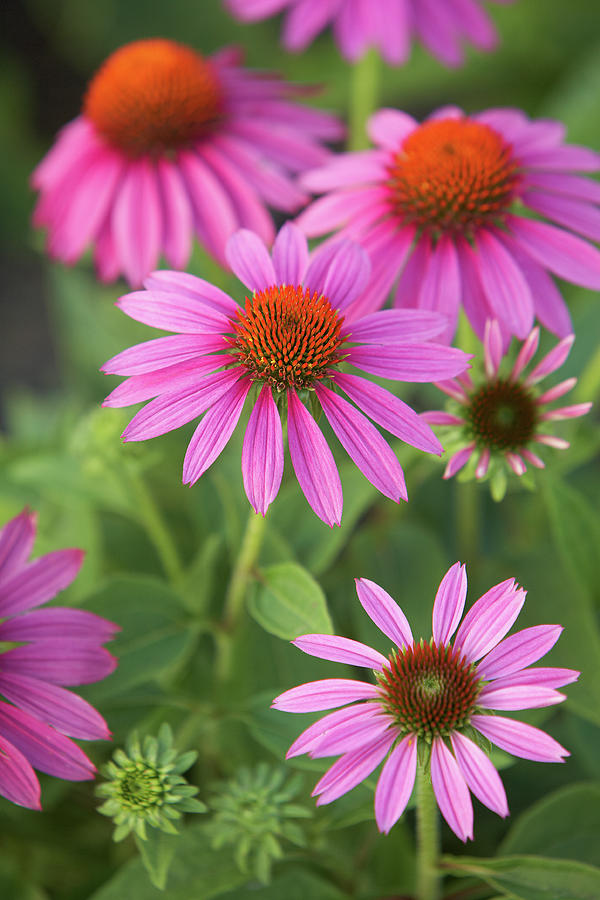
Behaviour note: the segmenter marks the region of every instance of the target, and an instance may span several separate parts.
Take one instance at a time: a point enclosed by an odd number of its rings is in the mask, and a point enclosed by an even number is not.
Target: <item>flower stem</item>
[[[265,533],[265,517],[251,510],[238,555],[225,596],[224,614],[222,624],[224,631],[231,631],[238,620],[244,603],[249,578],[258,558]]]
[[[136,470],[129,466],[129,475],[130,483],[133,489],[140,521],[157,552],[165,572],[173,584],[179,584],[183,577],[183,568],[178,551],[167,526],[146,484]]]
[[[439,823],[436,803],[429,771],[425,766],[420,764],[417,770],[417,802],[416,806],[417,826],[417,857],[416,896],[417,900],[438,900],[440,894],[439,889],[438,859],[439,855]]]
[[[377,106],[379,88],[381,61],[377,52],[371,49],[352,67],[350,83],[349,126],[348,149],[353,151],[365,149],[370,145],[366,131],[366,121]]]

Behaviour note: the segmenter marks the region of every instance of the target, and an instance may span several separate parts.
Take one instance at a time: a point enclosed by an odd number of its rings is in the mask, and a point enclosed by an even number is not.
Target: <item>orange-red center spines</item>
[[[405,139],[389,169],[389,185],[393,206],[404,222],[416,224],[436,236],[444,232],[456,232],[468,235],[481,224],[499,219],[512,203],[519,183],[518,164],[513,155],[512,147],[491,127],[465,118],[430,121],[420,126]]]
[[[290,387],[300,390],[325,377],[329,368],[342,360],[343,354],[339,351],[342,343],[341,328],[343,320],[326,297],[301,286],[281,285],[271,287],[247,297],[244,311],[239,310],[237,320],[232,323],[234,333],[230,340],[235,353],[252,378],[270,383],[278,392]]]
[[[186,146],[206,132],[221,114],[223,102],[222,93],[214,67],[191,48],[166,39],[151,39],[130,43],[115,51],[102,65],[89,84],[83,103],[83,114],[93,122],[100,134],[110,143],[133,157],[149,154],[161,154]]]
[[[450,734],[454,730],[466,726],[475,708],[481,685],[472,666],[449,646],[421,642],[415,646],[391,652],[388,664],[377,675],[384,705],[403,731],[431,738]]]

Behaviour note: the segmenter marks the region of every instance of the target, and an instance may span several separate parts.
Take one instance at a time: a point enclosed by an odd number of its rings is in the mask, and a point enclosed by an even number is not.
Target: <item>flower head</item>
[[[103,767],[102,773],[106,780],[95,788],[97,795],[106,799],[98,811],[103,814],[113,818],[115,824],[114,841],[120,841],[133,831],[142,841],[147,839],[146,825],[176,835],[177,830],[173,822],[181,818],[183,813],[200,813],[206,811],[206,806],[194,797],[199,789],[188,784],[182,775],[196,760],[198,754],[192,750],[181,754],[174,748],[172,730],[164,723],[159,730],[157,738],[146,735],[142,744],[135,733],[128,738],[125,752],[120,749],[116,750],[111,761]]]
[[[75,579],[82,562],[83,551],[72,549],[55,551],[29,562],[37,527],[35,515],[25,510],[0,529],[0,693],[8,702],[0,702],[0,794],[19,805],[40,809],[40,787],[33,768],[64,779],[78,781],[94,778],[95,766],[70,738],[93,740],[111,737],[105,721],[91,705],[63,687],[97,681],[112,673],[117,660],[101,645],[112,638],[118,627],[105,619],[81,609],[53,607],[38,610]]]
[[[351,62],[357,61],[369,47],[375,47],[390,65],[404,64],[409,57],[412,40],[419,40],[433,56],[451,68],[464,62],[463,43],[471,43],[480,50],[492,50],[497,44],[497,34],[483,7],[481,0],[471,0],[465,3],[458,0],[388,0],[375,3],[369,0],[268,0],[225,0],[225,4],[234,16],[243,21],[257,21],[287,9],[282,41],[287,50],[300,51],[306,48],[318,34],[328,26],[332,26],[335,40],[343,56]]]
[[[258,236],[246,230],[239,231],[228,244],[228,259],[233,270],[250,291],[243,307],[213,285],[188,275],[159,271],[146,280],[147,291],[128,294],[117,303],[133,319],[177,333],[127,349],[104,365],[104,372],[131,376],[104,401],[106,406],[125,406],[155,397],[132,420],[123,433],[123,440],[144,440],[175,429],[205,413],[189,444],[183,468],[183,483],[193,484],[221,453],[239,420],[246,398],[253,387],[254,404],[244,439],[242,467],[245,491],[254,509],[263,515],[279,490],[284,464],[283,437],[280,415],[286,411],[290,456],[301,487],[314,512],[330,525],[341,522],[342,488],[331,450],[303,401],[319,404],[338,439],[366,477],[384,494],[397,502],[406,496],[403,472],[392,450],[372,423],[356,407],[395,436],[427,452],[440,453],[442,448],[430,428],[413,410],[384,388],[342,369],[342,363],[385,378],[421,382],[450,377],[465,370],[468,358],[462,351],[427,342],[445,328],[445,317],[430,311],[390,310],[355,319],[347,312],[369,279],[369,262],[363,249],[347,240],[320,248],[310,260],[305,237],[290,223],[279,232],[271,258]]]
[[[273,707],[294,713],[336,709],[306,729],[288,750],[287,758],[306,753],[314,759],[342,754],[314,788],[318,805],[332,802],[362,782],[386,758],[375,792],[375,816],[380,831],[387,833],[403,813],[414,785],[418,759],[429,770],[437,802],[449,826],[463,841],[472,837],[473,813],[469,792],[502,817],[509,813],[501,777],[477,742],[489,741],[516,757],[545,762],[560,762],[569,752],[543,731],[514,719],[496,715],[495,710],[514,710],[543,707],[562,702],[566,697],[556,689],[577,679],[579,673],[569,669],[530,667],[551,649],[563,629],[558,625],[533,626],[506,637],[522,609],[526,593],[510,579],[491,588],[473,604],[461,623],[467,591],[466,568],[457,562],[448,570],[439,587],[433,608],[431,640],[415,641],[406,617],[391,597],[375,583],[365,579],[356,580],[359,601],[375,624],[395,645],[388,657],[357,641],[330,635],[307,634],[292,642],[307,654],[374,670],[375,683],[331,678],[298,686],[275,698]]]
[[[448,411],[433,411],[422,414],[429,424],[449,426],[448,445],[454,448],[443,477],[450,478],[471,461],[474,475],[478,479],[489,478],[494,497],[501,499],[505,491],[507,470],[519,476],[525,474],[527,462],[538,468],[544,468],[544,461],[531,449],[537,444],[561,449],[569,448],[567,440],[546,432],[546,423],[579,417],[586,414],[593,405],[589,402],[547,409],[549,404],[568,393],[576,384],[577,378],[570,378],[541,393],[536,386],[548,375],[559,369],[568,356],[574,340],[574,334],[564,338],[529,372],[525,371],[536,353],[539,340],[539,328],[534,328],[522,345],[511,369],[503,372],[502,336],[497,320],[489,320],[486,325],[484,340],[484,373],[472,379],[469,373],[436,385],[450,397]]]
[[[600,289],[600,252],[581,237],[600,241],[600,187],[580,174],[600,169],[600,154],[564,143],[564,128],[558,121],[529,119],[518,109],[491,109],[469,117],[453,106],[439,109],[420,125],[404,112],[382,108],[369,119],[368,131],[377,149],[341,155],[300,179],[307,188],[327,195],[313,202],[297,221],[309,237],[340,229],[342,234],[358,240],[368,250],[375,274],[359,302],[362,313],[379,308],[396,282],[395,306],[440,310],[448,316],[447,340],[453,336],[461,302],[476,333],[482,339],[487,318],[497,318],[504,337],[526,338],[536,316],[543,325],[562,338],[572,332],[569,313],[550,274],[594,290]]]
[[[238,51],[228,49],[206,59],[191,48],[162,38],[132,42],[113,52],[92,79],[85,95],[81,115],[64,127],[56,143],[32,175],[32,185],[41,192],[33,223],[47,228],[49,254],[72,265],[90,244],[95,246],[95,261],[100,279],[111,282],[122,272],[131,284],[138,287],[163,254],[170,266],[183,269],[189,257],[194,232],[210,253],[223,264],[226,239],[240,227],[249,227],[271,244],[275,230],[266,206],[293,213],[309,199],[290,178],[297,172],[324,162],[328,155],[321,142],[341,137],[341,126],[333,116],[298,105],[293,98],[301,91],[277,78],[243,69]]]

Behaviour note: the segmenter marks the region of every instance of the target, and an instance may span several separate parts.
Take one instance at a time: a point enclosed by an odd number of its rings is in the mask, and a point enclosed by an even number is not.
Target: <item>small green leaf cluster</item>
[[[255,769],[241,768],[233,779],[220,785],[222,790],[208,801],[215,814],[210,825],[211,841],[214,849],[219,849],[226,845],[235,845],[235,860],[238,867],[244,874],[251,874],[264,884],[270,881],[273,861],[283,857],[281,838],[301,847],[306,845],[305,831],[293,819],[311,817],[312,811],[307,808],[290,802],[299,792],[302,782],[301,775],[294,776],[284,784],[285,772],[282,768],[274,768],[262,762]]]
[[[181,818],[183,813],[204,813],[208,807],[194,797],[199,788],[188,784],[182,774],[195,762],[197,755],[194,750],[179,754],[173,745],[173,736],[169,724],[162,724],[157,737],[147,736],[141,741],[136,733],[132,733],[127,740],[125,750],[117,749],[111,761],[103,768],[102,773],[107,780],[96,788],[97,795],[107,799],[97,810],[102,814],[113,818],[116,827],[113,836],[114,841],[121,841],[132,832],[141,840],[147,840],[146,826],[150,826],[170,834],[178,833],[173,821]]]

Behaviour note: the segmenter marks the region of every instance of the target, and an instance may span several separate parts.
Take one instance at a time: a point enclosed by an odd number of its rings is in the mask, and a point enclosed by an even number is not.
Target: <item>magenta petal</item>
[[[246,494],[255,512],[265,515],[267,509],[277,494],[280,486],[284,467],[284,456],[283,437],[280,416],[272,396],[271,386],[265,384],[262,388],[252,412],[245,432],[242,455],[242,473]]]
[[[406,488],[402,469],[395,455],[385,440],[373,425],[345,399],[322,385],[317,384],[315,390],[324,412],[334,432],[342,445],[367,479],[383,494],[396,502],[407,497]]]
[[[129,377],[115,388],[105,399],[102,405],[106,407],[118,408],[132,405],[160,396],[166,401],[178,401],[203,386],[206,376],[211,376],[224,365],[223,355],[204,353],[163,368]],[[219,336],[215,341],[215,349],[223,349],[225,341]],[[123,434],[124,440],[129,440],[134,429],[128,427]],[[159,426],[163,426],[165,422],[158,422]],[[145,420],[146,412],[140,418]],[[208,340],[212,342],[213,336]],[[171,430],[174,425],[166,430]]]
[[[546,762],[562,762],[564,757],[570,755],[568,751],[542,730],[516,720],[493,715],[471,715],[471,724],[494,744],[514,756],[535,761]]]
[[[503,355],[502,351],[503,347],[502,334],[498,321],[494,319],[486,321],[484,336],[484,349],[485,371],[489,379],[495,378],[498,372]]]
[[[422,341],[437,337],[448,327],[448,318],[441,313],[432,310],[412,309],[387,309],[375,312],[354,321],[348,327],[348,340],[355,342],[371,344],[388,344],[400,342]]]
[[[482,229],[477,234],[476,244],[478,252],[476,257],[481,281],[489,303],[499,319],[506,323],[512,332],[519,338],[525,338],[533,323],[534,306],[530,289],[525,277],[512,256],[498,239],[489,231]]]
[[[364,346],[352,347],[349,351],[347,357],[348,362],[372,374],[391,379],[412,382],[432,382],[451,378],[465,371],[468,367],[469,356],[459,349],[435,344],[415,342],[407,344],[398,344],[394,346]]]
[[[288,391],[288,430],[289,448],[293,466],[301,488],[310,506],[321,519],[331,526],[335,524],[339,525],[341,521],[343,499],[340,478],[333,456],[317,424],[301,402],[291,387]]]
[[[487,807],[502,817],[506,817],[509,813],[505,790],[499,775],[486,753],[473,742],[458,732],[454,732],[451,736],[451,743],[459,767],[468,787],[477,798]]]
[[[229,391],[216,401],[206,413],[197,427],[188,446],[183,464],[183,484],[194,484],[218,457],[228,442],[236,426],[242,411],[245,400],[252,383],[249,379],[240,379],[231,387]]]
[[[549,351],[527,376],[525,383],[529,385],[534,384],[538,382],[562,366],[568,357],[575,338],[575,334],[570,334],[562,339],[556,346]]]
[[[432,618],[432,632],[434,641],[438,646],[446,644],[451,638],[457,627],[463,612],[467,589],[467,579],[465,566],[458,561],[447,572],[441,582],[437,592],[434,604]]]
[[[94,640],[79,640],[75,643],[69,636],[58,638],[42,638],[33,643],[20,646],[5,652],[2,658],[2,671],[42,679],[54,684],[70,686],[91,683],[102,679],[113,672],[117,664],[116,658]]]
[[[136,287],[142,284],[144,278],[156,265],[159,256],[162,227],[162,213],[155,169],[149,161],[143,158],[138,161],[130,162],[129,167],[117,192],[112,215],[112,225],[116,248],[120,258],[122,268],[129,282]]]
[[[308,755],[313,759],[335,756],[355,751],[362,747],[371,746],[383,737],[397,736],[397,729],[391,716],[379,714],[374,716],[343,722],[329,729],[308,749]],[[393,726],[393,732],[389,731]]]
[[[384,758],[387,754],[395,739],[395,733],[385,734],[376,742],[347,753],[338,759],[318,783],[313,792],[313,796],[318,795],[317,806],[328,804],[348,792],[368,777]]]
[[[356,579],[356,590],[361,604],[376,626],[400,648],[413,646],[413,638],[409,623],[399,606],[388,593],[375,583],[365,578]]]
[[[106,374],[115,374],[129,376],[152,373],[192,359],[203,354],[222,349],[226,346],[222,336],[200,334],[194,335],[178,334],[154,339],[129,347],[106,362],[100,369]]]
[[[288,221],[280,230],[273,245],[272,258],[277,283],[297,286],[301,284],[308,264],[308,247],[306,238],[298,226]]]
[[[178,295],[196,301],[187,308],[191,310],[199,310],[204,305],[228,318],[235,317],[237,312],[240,308],[239,304],[218,287],[196,276],[187,273],[168,270],[156,270],[144,279],[144,285],[148,292],[170,295],[172,297]]]
[[[438,805],[445,820],[456,835],[464,842],[468,839],[473,839],[473,810],[468,788],[463,775],[454,757],[441,738],[434,738],[431,755],[431,776],[433,788]]]
[[[261,291],[277,283],[277,278],[273,264],[264,244],[256,234],[246,229],[241,229],[234,234],[227,243],[226,252],[227,261],[238,279],[253,292]]]
[[[383,655],[360,642],[346,638],[333,635],[313,634],[305,634],[291,642],[307,654],[323,659],[379,670],[389,662]]]
[[[71,639],[93,640],[99,644],[111,640],[120,629],[119,626],[91,612],[75,608],[51,607],[37,610],[5,620],[0,626],[0,641],[14,641],[18,642],[38,640],[44,638],[64,637],[67,633]]]
[[[420,286],[418,304],[421,308],[438,311],[446,316],[446,326],[442,340],[448,344],[452,339],[456,330],[458,312],[462,291],[458,256],[453,239],[446,235],[442,235],[432,252]]]
[[[540,625],[524,629],[505,639],[498,644],[482,659],[477,668],[477,675],[487,681],[511,674],[537,661],[551,649],[558,639],[563,629],[561,625]]]
[[[378,703],[366,702],[336,710],[321,718],[303,731],[290,747],[286,755],[287,759],[309,752],[311,748],[316,746],[323,736],[339,725],[353,721],[370,719],[381,714],[381,707]]]
[[[73,781],[87,780],[94,777],[95,767],[82,750],[71,740],[28,713],[0,702],[0,733],[23,754],[34,768],[51,775]]]
[[[0,584],[6,581],[11,574],[25,564],[32,550],[35,538],[36,524],[36,515],[26,508],[18,515],[4,525],[0,531]]]
[[[407,114],[399,110],[388,108],[381,108],[368,119],[367,128],[369,136],[373,142],[388,150],[398,150],[402,142],[417,126],[416,120]]]
[[[470,459],[475,449],[475,443],[470,443],[469,445],[461,449],[452,455],[447,464],[443,476],[444,480],[450,478],[466,465]]]
[[[563,279],[593,290],[600,290],[600,252],[584,240],[561,229],[549,224],[513,216],[508,216],[509,227],[523,249],[539,263]]]
[[[205,162],[193,151],[180,151],[177,155],[177,162],[186,183],[188,195],[193,208],[197,231],[201,233],[210,251],[222,265],[225,261],[224,249],[229,238],[236,230],[239,224],[231,199],[222,182]]]
[[[225,314],[198,299],[186,295],[176,290],[161,290],[135,291],[119,298],[116,304],[126,315],[149,326],[175,332],[187,334],[218,333],[227,332],[230,322]]]
[[[455,650],[460,650],[469,662],[473,662],[489,652],[506,634],[518,616],[525,600],[526,592],[509,587],[505,590],[499,590],[500,584],[489,590],[472,606],[460,627],[454,643]]]
[[[111,736],[105,721],[95,709],[81,697],[56,685],[43,682],[38,679],[15,673],[3,672],[0,676],[0,689],[4,697],[16,706],[52,726],[67,736],[87,740],[107,739]]]
[[[327,254],[328,264],[324,269],[322,277],[318,277],[316,273],[320,271],[321,265],[320,251],[316,251],[305,275],[305,287],[323,294],[335,309],[343,310],[359,296],[367,284],[371,269],[368,255],[362,247],[351,241],[343,239],[332,245],[331,255]]]
[[[533,667],[520,670],[512,674],[495,679],[493,683],[494,687],[506,687],[530,685],[542,686],[556,689],[577,681],[580,672],[572,669],[552,667]]]
[[[348,679],[326,679],[304,684],[289,690],[275,698],[272,704],[274,708],[289,712],[313,712],[328,709],[332,709],[359,700],[379,699],[379,690],[375,685]]]
[[[0,794],[10,801],[20,806],[37,810],[41,810],[40,795],[40,785],[30,764],[23,754],[0,735]]]
[[[417,756],[417,737],[409,734],[394,748],[384,765],[378,781],[375,796],[375,812],[377,825],[381,833],[387,834],[403,813],[412,793],[416,774]]]
[[[48,602],[60,591],[67,587],[75,578],[81,567],[84,556],[83,550],[67,549],[52,552],[26,564],[0,585],[0,617],[7,617]]]
[[[169,265],[177,269],[185,267],[190,257],[194,228],[193,213],[188,193],[176,164],[163,157],[158,159],[156,165],[157,178],[163,209],[163,234],[162,241],[164,254]]]
[[[566,699],[565,695],[560,693],[553,689],[535,684],[520,685],[516,684],[508,687],[499,685],[495,682],[484,687],[478,698],[478,705],[484,709],[516,710],[545,707],[559,703]]]

